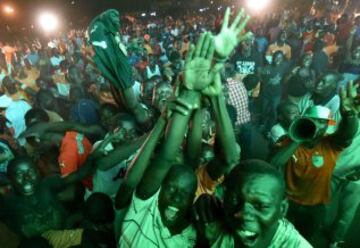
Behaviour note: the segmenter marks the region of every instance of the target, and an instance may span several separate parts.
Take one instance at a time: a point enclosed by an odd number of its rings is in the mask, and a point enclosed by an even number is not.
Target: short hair
[[[25,117],[25,121],[27,129],[28,128],[33,125],[36,123],[32,123],[31,120],[36,119],[41,122],[49,122],[49,117],[46,111],[40,108],[33,108],[26,112]]]
[[[274,178],[279,184],[281,191],[280,191],[282,198],[285,197],[285,181],[282,174],[274,167],[270,164],[264,161],[260,160],[253,159],[251,160],[247,160],[242,162],[232,169],[226,177],[224,181],[225,189],[233,188],[234,182],[239,182],[239,180],[243,181],[243,179],[253,175],[257,175],[270,176]]]
[[[25,163],[33,165],[35,167],[33,160],[28,156],[26,155],[22,156],[18,156],[11,160],[8,165],[7,170],[7,177],[11,179],[15,169],[19,164],[21,164]]]
[[[197,183],[197,178],[192,167],[185,164],[173,164],[169,170],[165,178],[165,179],[169,177],[177,177],[181,174],[186,174],[187,178],[191,178],[195,183],[194,185],[195,187],[194,192],[195,194]]]
[[[84,217],[88,220],[95,224],[100,224],[114,221],[115,213],[113,208],[112,201],[109,196],[103,193],[97,192],[91,195],[86,201],[84,205]]]
[[[246,76],[243,80],[244,85],[247,91],[253,90],[256,87],[260,81],[260,77],[255,74],[250,74]]]
[[[10,77],[11,76],[7,76],[5,77],[4,78],[2,82],[3,86],[6,89],[10,95],[14,94],[18,91],[16,85],[17,81]]]
[[[53,98],[55,98],[55,97],[51,91],[46,89],[47,90],[43,89],[42,89],[38,91],[36,95],[36,102],[37,106],[41,106],[41,104],[40,104],[43,98],[49,96]]]
[[[300,97],[305,95],[308,91],[303,81],[304,81],[302,77],[301,76],[296,74],[290,77],[287,84],[287,91],[288,95],[296,97]]]
[[[342,80],[343,80],[343,78],[342,74],[341,74],[337,71],[329,69],[325,71],[322,75],[323,76],[327,75],[331,75],[335,76],[337,84],[338,83]]]
[[[285,59],[285,53],[283,51],[279,50],[277,51],[275,51],[272,56],[273,61],[274,61],[276,56],[281,54],[281,56],[282,54]]]

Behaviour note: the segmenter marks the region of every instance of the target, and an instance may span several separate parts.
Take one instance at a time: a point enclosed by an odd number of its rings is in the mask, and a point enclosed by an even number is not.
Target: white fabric
[[[157,66],[156,64],[155,69],[153,72],[148,65],[146,68],[146,77],[147,79],[151,79],[154,76],[161,76],[161,74],[160,69],[158,65]]]
[[[56,57],[54,56],[50,58],[51,65],[54,66],[59,66],[60,64],[65,58],[62,56]]]
[[[5,112],[5,114],[6,118],[10,121],[10,125],[9,123],[8,126],[14,129],[14,138],[18,138],[21,133],[26,130],[25,119],[25,115],[31,108],[31,106],[26,102],[22,100],[17,100],[19,101],[13,101],[8,107]],[[23,145],[25,144],[25,140],[19,140],[19,144]]]
[[[160,190],[147,200],[142,200],[136,197],[135,192],[133,195],[132,200],[123,222],[119,243],[119,247],[124,248],[136,247],[155,248],[190,248],[195,246],[196,240],[196,230],[191,226],[187,227],[181,234],[174,235],[172,236],[167,228],[163,225],[158,208],[158,199]]]
[[[0,99],[0,108],[6,108],[13,102],[12,98],[11,98],[5,94],[1,96]]]
[[[133,153],[128,159],[121,161],[111,169],[104,171],[100,170],[96,170],[96,171],[93,177],[93,192],[100,192],[106,194],[114,200],[119,187],[124,178],[127,169],[131,162],[134,158],[137,152]],[[110,143],[105,149],[109,152],[114,149]],[[92,146],[94,151],[102,141],[98,141]]]

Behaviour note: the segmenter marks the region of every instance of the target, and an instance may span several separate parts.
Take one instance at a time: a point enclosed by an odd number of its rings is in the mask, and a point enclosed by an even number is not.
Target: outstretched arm
[[[174,112],[167,126],[167,130],[165,135],[165,139],[160,149],[159,153],[147,169],[136,191],[137,196],[142,199],[146,199],[153,195],[160,187],[163,180],[173,164],[175,158],[180,151],[180,147],[184,139],[190,118],[193,110],[199,107],[200,97],[200,93],[193,90],[201,90],[207,88],[212,81],[215,74],[214,70],[211,66],[211,62],[214,54],[214,43],[213,38],[210,33],[205,33],[200,36],[195,49],[192,45],[186,59],[185,65],[184,86],[187,88],[182,90],[176,102],[177,107],[184,110],[182,113],[178,112]]]
[[[224,96],[220,90],[219,95],[210,97],[211,106],[212,106],[216,123],[216,143],[218,142],[221,149],[221,159],[223,163],[210,163],[208,166],[207,170],[212,179],[216,180],[217,179],[228,172],[234,166],[239,162],[240,158],[240,146],[237,144],[233,127],[227,110]],[[220,81],[220,76],[216,79]],[[220,164],[223,166],[218,166]]]
[[[146,170],[142,179],[136,191],[137,196],[142,199],[146,199],[153,195],[160,187],[161,184],[171,167],[176,157],[180,151],[180,147],[184,139],[187,128],[191,115],[193,108],[194,102],[198,102],[200,97],[200,93],[193,91],[188,90],[184,90],[179,97],[184,104],[184,105],[188,105],[187,108],[188,112],[186,114],[174,113],[168,124],[164,142],[161,147],[159,153]]]
[[[360,109],[360,104],[357,98],[358,93],[357,92],[358,85],[353,85],[352,80],[348,85],[347,89],[342,88],[340,93],[341,99],[341,104],[340,108],[342,119],[340,123],[337,131],[332,137],[333,143],[340,147],[345,147],[350,145],[354,137],[358,130],[358,117]]]
[[[198,164],[200,155],[201,155],[202,141],[202,117],[203,117],[201,108],[196,110],[194,114],[190,123],[190,131],[187,140],[186,152],[186,156],[190,163],[194,166],[194,170]]]
[[[155,149],[162,134],[166,125],[166,121],[164,118],[160,117],[139,151],[138,153],[132,162],[126,174],[125,179],[120,186],[116,195],[115,202],[115,206],[118,210],[126,207],[130,200],[134,190],[138,185],[142,178],[144,173],[150,162]]]

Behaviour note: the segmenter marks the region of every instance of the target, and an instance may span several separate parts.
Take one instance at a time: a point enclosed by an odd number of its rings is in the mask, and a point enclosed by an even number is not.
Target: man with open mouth
[[[223,218],[217,218],[209,217],[209,211],[203,208],[207,204],[196,203],[197,206],[201,205],[203,209],[197,208],[197,212],[200,219],[206,217],[209,221],[205,225],[205,235],[212,248],[230,247],[263,248],[278,248],[282,247],[291,248],[307,248],[312,247],[297,231],[291,223],[285,219],[288,206],[287,200],[285,198],[285,183],[281,174],[268,163],[258,160],[249,160],[237,166],[229,173],[224,182],[225,194],[222,209],[217,209],[212,206],[207,205],[206,209],[214,209],[218,214],[220,210],[224,214]],[[197,201],[206,200],[204,196]]]

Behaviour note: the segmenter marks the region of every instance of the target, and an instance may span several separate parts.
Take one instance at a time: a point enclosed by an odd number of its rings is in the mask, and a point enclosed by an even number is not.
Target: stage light
[[[39,24],[42,28],[44,31],[49,32],[56,30],[59,24],[58,21],[58,19],[55,14],[54,14],[50,12],[43,12],[43,13],[39,15]]]
[[[270,2],[270,0],[247,0],[247,7],[252,11],[256,11],[256,12],[264,10],[265,8],[269,6]]]
[[[3,9],[6,14],[13,14],[14,12],[14,8],[8,5],[5,5]]]

